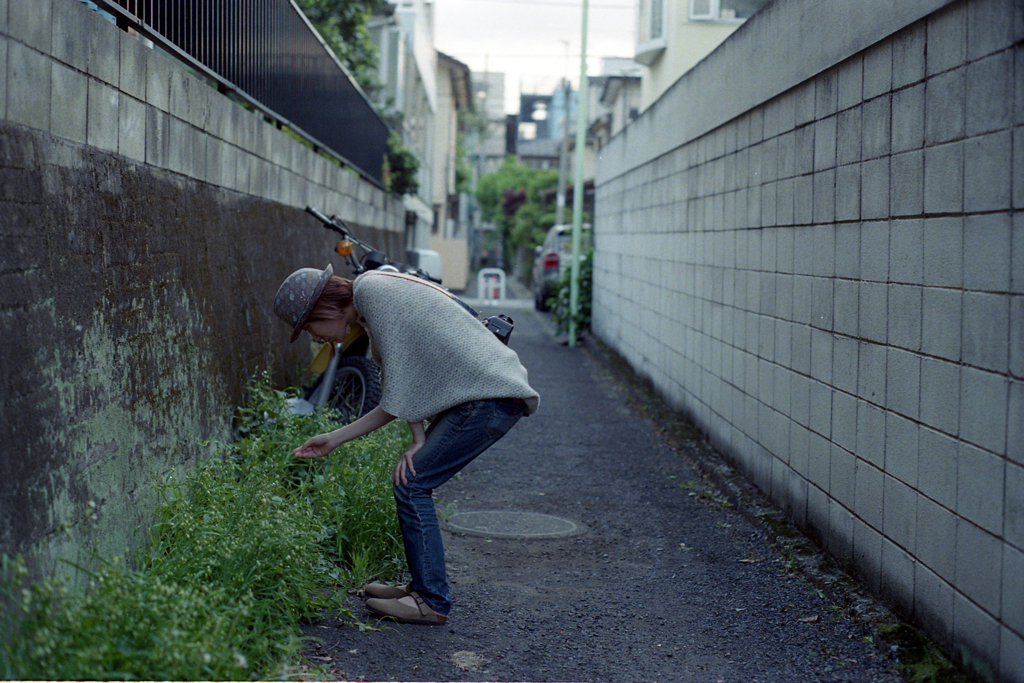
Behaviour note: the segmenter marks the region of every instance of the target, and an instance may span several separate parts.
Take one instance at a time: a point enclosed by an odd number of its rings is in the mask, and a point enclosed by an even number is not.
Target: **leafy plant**
[[[388,152],[385,159],[384,168],[384,179],[385,189],[397,195],[415,194],[419,188],[417,176],[420,162],[416,157],[402,142],[400,135],[393,130],[388,137]]]
[[[470,192],[471,186],[472,170],[470,156],[470,146],[477,147],[482,144],[489,136],[488,127],[488,119],[486,113],[477,109],[469,110],[461,109],[457,112],[458,128],[456,147],[456,192]]]
[[[906,624],[898,622],[878,625],[877,632],[880,638],[896,650],[900,661],[900,667],[912,683],[967,683],[970,679],[955,666],[941,651],[935,643],[931,641],[915,628]]]
[[[731,502],[723,495],[718,492],[713,486],[706,484],[699,484],[695,479],[691,479],[678,486],[688,491],[689,496],[704,504],[712,505],[720,509],[725,509],[732,506]]]
[[[579,279],[578,306],[575,311],[570,311],[571,268],[567,269],[555,287],[553,296],[548,299],[548,304],[552,314],[552,318],[560,332],[564,332],[568,330],[570,319],[575,319],[578,332],[589,330],[591,320],[592,274],[593,251],[589,250],[580,255],[579,262]]]
[[[97,559],[98,571],[79,568],[90,581],[85,593],[71,592],[66,584],[48,579],[29,584],[23,562],[4,560],[0,598],[0,671],[5,678],[64,680],[78,679],[233,680],[274,677],[299,650],[299,623],[327,608],[341,609],[331,589],[352,587],[370,578],[400,579],[402,547],[393,508],[389,471],[409,435],[393,424],[316,461],[296,461],[290,451],[308,437],[337,426],[329,410],[307,418],[290,416],[284,406],[288,393],[271,389],[266,377],[252,386],[246,403],[239,411],[238,438],[180,479],[161,484],[162,501],[144,558],[135,569],[118,560]]]
[[[376,69],[379,58],[378,50],[372,40],[366,24],[375,11],[384,6],[380,0],[296,0],[299,6],[330,48],[349,71],[365,92],[370,93],[379,87]]]

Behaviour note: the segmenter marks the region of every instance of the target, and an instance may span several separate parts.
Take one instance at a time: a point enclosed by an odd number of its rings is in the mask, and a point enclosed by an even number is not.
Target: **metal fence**
[[[132,28],[216,82],[222,91],[234,93],[308,139],[313,145],[330,152],[378,184],[383,183],[383,164],[389,129],[343,67],[292,0],[92,0],[115,16],[119,26]]]

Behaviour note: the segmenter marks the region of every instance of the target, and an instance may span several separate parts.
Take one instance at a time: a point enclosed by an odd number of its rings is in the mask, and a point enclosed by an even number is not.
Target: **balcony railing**
[[[93,0],[96,4],[114,15],[122,28],[130,27],[216,83],[222,92],[231,92],[307,139],[315,147],[333,155],[379,185],[383,183],[383,164],[389,130],[352,78],[292,0]]]

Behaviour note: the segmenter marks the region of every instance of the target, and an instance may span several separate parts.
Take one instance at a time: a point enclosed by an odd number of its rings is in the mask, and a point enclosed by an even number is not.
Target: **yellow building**
[[[640,110],[645,110],[655,101],[677,80],[710,53],[748,18],[758,11],[769,0],[639,0],[638,34],[635,60],[647,67],[641,79]]]

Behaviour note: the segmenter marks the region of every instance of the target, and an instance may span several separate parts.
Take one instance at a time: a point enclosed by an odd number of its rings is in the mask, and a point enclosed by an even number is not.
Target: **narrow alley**
[[[690,459],[666,445],[652,422],[637,414],[592,347],[572,349],[558,342],[548,321],[532,311],[513,311],[517,326],[512,341],[542,398],[542,408],[435,494],[445,516],[485,510],[541,513],[576,523],[583,532],[566,538],[528,539],[446,534],[447,559],[455,606],[446,626],[428,627],[376,621],[353,596],[353,615],[380,629],[364,632],[335,618],[308,626],[306,633],[320,641],[308,650],[315,663],[328,662],[336,678],[350,680],[456,680],[901,681],[894,660],[873,643],[867,626],[789,567],[785,556],[769,544],[765,532],[702,480]]]

